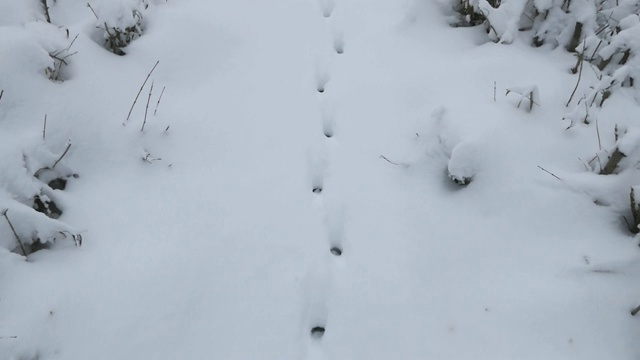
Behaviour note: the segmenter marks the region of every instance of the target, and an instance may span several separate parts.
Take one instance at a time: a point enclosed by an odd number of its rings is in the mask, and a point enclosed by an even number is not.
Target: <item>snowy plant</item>
[[[602,151],[596,155],[599,157],[597,159],[599,164],[602,164],[599,173],[602,175],[608,175],[617,173],[636,164],[640,164],[640,151],[639,147],[640,143],[640,129],[636,128],[631,128],[621,136],[619,138],[615,145],[608,151]]]
[[[630,88],[635,101],[640,101],[640,92],[634,81],[640,77],[640,2],[633,0],[575,0],[571,1],[555,0],[512,0],[498,1],[476,0],[452,0],[451,7],[461,15],[460,25],[476,25],[483,24],[490,39],[496,42],[506,44],[514,42],[520,32],[527,32],[533,46],[548,45],[552,47],[563,46],[567,51],[576,53],[578,61],[572,72],[579,73],[578,83],[585,67],[591,67],[598,80],[584,96],[572,94],[571,98],[585,99],[587,107],[600,107],[615,92],[621,88]],[[572,108],[568,116],[575,124],[576,112],[583,111]],[[574,107],[583,106],[586,104],[574,104]]]
[[[509,99],[513,101],[518,108],[522,105],[525,110],[529,112],[533,110],[534,105],[540,106],[540,100],[539,91],[536,85],[524,87],[514,87],[507,89],[505,94]]]
[[[632,186],[630,192],[630,205],[632,217],[632,223],[625,219],[630,231],[635,234],[640,233],[640,186]]]
[[[134,40],[142,35],[144,31],[143,17],[142,13],[148,6],[145,1],[133,0],[114,0],[112,1],[104,2],[93,12],[97,19],[97,28],[103,31],[102,35],[105,47],[112,52],[121,56],[126,54],[123,49],[127,46]]]

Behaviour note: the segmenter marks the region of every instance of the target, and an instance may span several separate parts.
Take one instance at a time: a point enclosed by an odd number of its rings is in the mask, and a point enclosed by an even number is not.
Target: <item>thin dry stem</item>
[[[130,109],[127,117],[125,121],[125,124],[129,119],[130,117],[134,107],[143,89],[151,75],[159,63],[159,59],[148,74],[142,85],[139,90]]]
[[[141,132],[144,131],[144,128],[146,124],[147,119],[147,115],[150,101],[151,98],[154,85],[154,84],[153,80],[152,82],[148,96],[148,101],[147,99],[145,110],[143,123],[141,128]]]
[[[99,18],[97,14],[93,8],[90,3],[87,3],[87,7],[89,7],[96,18],[96,19],[100,19]]]
[[[563,180],[554,174],[542,167],[538,165],[537,167],[543,171],[547,173],[557,179],[561,181],[563,181]]]
[[[69,142],[65,150],[61,156],[57,160],[52,167],[53,168],[55,168],[58,163],[62,160],[69,150],[71,146],[71,142]]]
[[[583,68],[584,60],[584,50],[579,56],[579,61],[580,63],[578,77],[577,82],[574,88],[570,97],[565,106],[568,107],[576,92],[578,88],[581,78]]]
[[[158,107],[162,98],[164,92],[166,87],[163,87],[163,88],[157,102],[154,112],[154,116],[156,115]]]
[[[46,20],[49,23],[51,23],[51,20],[49,12],[49,8],[47,4],[47,0],[41,0],[42,5],[43,7]]]
[[[2,215],[6,220],[10,227],[19,245],[24,256],[27,257],[27,253],[23,243],[22,242],[19,237],[14,227],[9,219],[7,215],[9,209],[5,209],[2,213]]]

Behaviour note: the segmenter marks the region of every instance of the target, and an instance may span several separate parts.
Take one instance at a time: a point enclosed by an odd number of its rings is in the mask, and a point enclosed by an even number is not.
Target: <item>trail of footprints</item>
[[[313,305],[308,309],[311,313],[308,331],[311,338],[314,342],[319,342],[328,330],[327,325],[328,312],[327,305],[329,294],[331,278],[331,263],[326,266],[321,266],[315,270],[325,273],[317,273],[309,279],[308,286],[316,290],[308,293],[308,303]],[[325,105],[325,100],[328,85],[330,78],[328,72],[322,70],[317,72],[316,79],[316,90],[319,97],[323,136],[330,142],[335,135],[334,130],[334,114]],[[343,256],[343,233],[342,218],[340,212],[328,213],[326,207],[323,207],[328,236],[327,243],[327,249],[332,256],[338,258]],[[324,179],[325,173],[323,164],[316,164],[311,184],[311,189],[314,196],[322,197],[324,192]],[[333,49],[336,55],[344,54],[345,46],[344,39],[341,33],[334,32],[332,42]],[[320,0],[322,16],[329,21],[334,11],[335,5],[334,0]]]

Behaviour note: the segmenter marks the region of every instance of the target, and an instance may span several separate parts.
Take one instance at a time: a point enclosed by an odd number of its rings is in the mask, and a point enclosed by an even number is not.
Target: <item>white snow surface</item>
[[[482,28],[455,29],[447,25],[446,11],[440,2],[421,0],[150,1],[144,13],[146,28],[120,58],[104,49],[95,29],[96,19],[84,0],[49,1],[52,24],[46,24],[36,5],[0,0],[0,193],[0,210],[6,209],[20,236],[30,243],[33,230],[82,233],[82,248],[60,235],[52,247],[22,257],[7,222],[0,216],[0,360],[230,359],[639,359],[640,319],[629,314],[640,302],[638,240],[626,229],[621,215],[630,216],[629,192],[640,172],[633,164],[616,175],[600,176],[583,165],[601,149],[615,146],[614,125],[627,126],[637,120],[638,104],[623,92],[614,94],[597,115],[599,126],[579,124],[567,130],[562,118],[576,79],[568,70],[576,60],[562,49],[534,48],[517,40],[519,33],[505,23],[511,45],[488,43]],[[534,83],[542,98],[530,113],[517,108],[503,95],[506,89]],[[65,81],[53,83],[45,74],[51,47],[66,47],[78,33],[63,73]],[[31,175],[59,159],[70,140],[71,148],[54,169],[70,176],[66,190],[54,190]],[[55,201],[64,212],[57,221],[31,210],[29,202],[39,191]],[[460,171],[473,170],[473,180],[467,187],[454,184],[446,174],[452,151]],[[127,115],[138,90],[158,60],[127,122]],[[93,0],[95,9],[109,9],[110,0]],[[153,86],[145,127],[141,132],[151,82]],[[326,329],[322,337],[310,335],[316,325]],[[331,253],[332,246],[342,249],[340,257]],[[579,91],[589,91],[586,78]]]

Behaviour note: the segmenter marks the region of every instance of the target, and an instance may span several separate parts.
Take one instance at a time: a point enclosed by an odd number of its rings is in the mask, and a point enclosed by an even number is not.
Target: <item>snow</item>
[[[639,105],[624,91],[614,93],[596,113],[598,127],[578,121],[569,130],[563,120],[576,79],[569,71],[576,59],[562,48],[532,48],[505,16],[503,44],[489,42],[483,28],[450,28],[442,3],[412,0],[220,1],[151,1],[144,13],[144,31],[118,56],[105,49],[92,13],[83,1],[65,0],[50,3],[52,24],[44,23],[42,15],[6,0],[0,0],[0,169],[0,202],[24,242],[56,238],[49,248],[23,256],[4,217],[0,217],[0,360],[29,359],[566,359],[637,359],[638,319],[629,314],[640,302],[638,241],[620,219],[631,216],[629,197],[640,171],[635,163],[624,164],[616,175],[599,175],[590,159],[603,150],[621,146],[631,154],[637,151],[638,129],[615,140],[614,126],[633,128]],[[53,63],[48,53],[66,48],[77,34],[62,81],[50,81],[44,70]],[[121,9],[144,8],[138,1],[93,0],[92,6],[116,21]],[[517,88],[534,93],[537,105],[529,112],[518,109],[504,93]],[[30,208],[36,194],[52,199],[63,211],[59,219],[52,219]],[[589,92],[597,77],[586,69],[577,96]],[[51,170],[68,180],[64,191],[48,186]],[[158,60],[129,118],[125,120],[139,88]],[[454,183],[447,173],[474,178],[466,187]],[[75,234],[83,236],[81,248],[74,243]],[[148,100],[147,123],[141,132]]]

